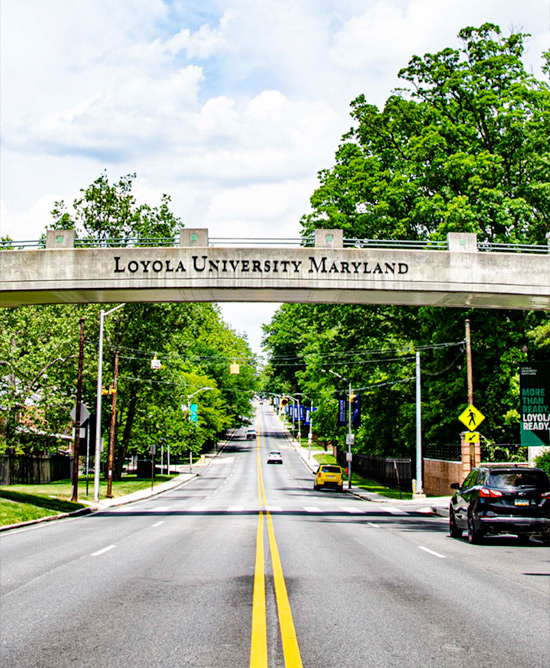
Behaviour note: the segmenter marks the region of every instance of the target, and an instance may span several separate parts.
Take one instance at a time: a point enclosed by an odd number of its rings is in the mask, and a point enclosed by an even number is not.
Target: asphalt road
[[[548,667],[550,663],[550,604],[549,549],[533,542],[521,547],[513,537],[495,537],[476,547],[448,537],[446,520],[426,513],[413,502],[370,503],[342,493],[313,491],[311,474],[282,433],[278,420],[267,406],[258,407],[258,441],[245,441],[243,430],[200,477],[159,497],[87,516],[6,532],[0,536],[1,578],[1,665],[17,667],[179,666],[236,668],[274,666],[322,668],[349,667]],[[284,465],[266,465],[268,450],[281,449]]]

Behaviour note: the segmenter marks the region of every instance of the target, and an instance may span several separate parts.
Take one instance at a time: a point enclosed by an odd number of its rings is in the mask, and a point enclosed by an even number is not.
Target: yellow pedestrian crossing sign
[[[477,409],[473,405],[469,405],[463,412],[459,417],[459,420],[465,425],[467,429],[474,432],[477,428],[486,417]]]
[[[465,443],[479,443],[480,441],[480,433],[471,431],[464,434]]]

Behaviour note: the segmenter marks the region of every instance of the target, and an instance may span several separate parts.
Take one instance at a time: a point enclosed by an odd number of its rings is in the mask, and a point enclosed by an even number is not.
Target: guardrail
[[[343,243],[344,248],[352,248],[363,249],[367,248],[416,250],[431,251],[449,251],[448,241],[344,238]],[[75,238],[75,248],[120,248],[143,247],[178,247],[180,243],[179,235],[175,237],[119,238],[110,239],[84,238]],[[226,237],[208,237],[208,245],[214,247],[240,247],[244,246],[259,247],[314,247],[314,237],[302,238],[276,238],[270,237],[262,238],[242,237],[238,238]],[[546,245],[477,242],[477,250],[483,252],[518,253],[550,254],[550,243]],[[0,239],[0,250],[46,249],[46,237],[36,240],[22,240]]]

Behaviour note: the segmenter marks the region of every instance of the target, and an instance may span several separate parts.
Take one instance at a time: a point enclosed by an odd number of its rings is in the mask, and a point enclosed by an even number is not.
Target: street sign
[[[90,416],[90,412],[88,408],[84,402],[81,401],[80,422],[82,426],[88,420]],[[70,411],[70,416],[73,421],[76,420],[76,406]]]
[[[464,434],[464,437],[465,443],[479,443],[480,441],[480,433],[471,431]]]
[[[458,419],[465,425],[467,429],[474,432],[477,428],[486,417],[477,409],[473,405],[469,405],[461,414]]]
[[[351,462],[352,460],[352,453],[347,452],[346,455],[346,460],[347,462]]]
[[[347,434],[346,437],[346,445],[354,445],[354,434]]]

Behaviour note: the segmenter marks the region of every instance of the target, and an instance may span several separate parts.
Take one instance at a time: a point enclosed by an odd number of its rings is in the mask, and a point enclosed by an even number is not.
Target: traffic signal
[[[288,403],[288,398],[284,397],[281,400],[281,406],[285,408]]]

